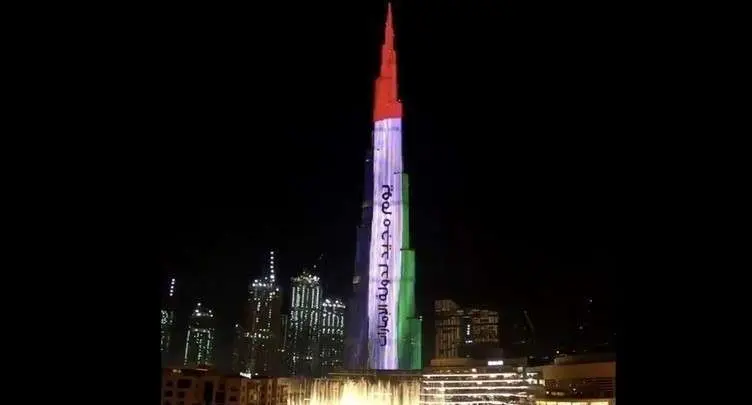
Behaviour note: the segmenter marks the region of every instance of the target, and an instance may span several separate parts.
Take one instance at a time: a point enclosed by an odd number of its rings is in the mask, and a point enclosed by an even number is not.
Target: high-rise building
[[[361,224],[357,234],[355,273],[353,280],[353,295],[348,306],[346,342],[346,368],[351,369],[422,369],[421,352],[421,322],[415,313],[414,285],[415,281],[415,253],[410,246],[408,177],[403,168],[401,120],[402,108],[397,91],[397,70],[392,19],[392,7],[388,5],[384,43],[382,47],[380,73],[375,83],[374,127],[371,150],[366,159],[365,194]]]
[[[466,309],[462,311],[461,332],[463,335],[463,340],[460,346],[460,357],[465,357],[477,359],[481,359],[501,356],[499,337],[499,315],[497,311],[482,309]]]
[[[500,341],[504,351],[505,358],[518,358],[522,357],[527,358],[535,358],[542,357],[536,345],[535,330],[531,317],[528,311],[524,309],[511,309],[504,312],[503,318],[500,322]],[[550,346],[546,353],[550,352]]]
[[[609,352],[614,351],[615,338],[613,320],[613,311],[612,307],[613,303],[603,297],[597,298],[590,296],[585,296],[574,299],[570,304],[570,313],[567,320],[567,328],[562,332],[556,348],[563,354],[575,354]]]
[[[499,312],[483,309],[462,309],[453,300],[436,300],[435,305],[435,358],[445,358],[466,357],[480,359],[492,357],[500,355],[499,338]]]
[[[434,358],[455,358],[459,357],[459,347],[462,342],[463,335],[461,329],[461,314],[460,307],[452,300],[445,299],[435,301],[435,353]]]
[[[341,300],[326,298],[322,304],[322,310],[320,330],[320,343],[321,373],[325,375],[332,371],[342,368],[344,357],[344,315],[346,307]]]
[[[289,315],[285,314],[281,315],[282,334],[281,347],[283,348],[287,347],[287,342],[289,326]]]
[[[165,362],[169,357],[170,347],[175,321],[176,302],[175,285],[175,279],[173,276],[170,280],[168,294],[162,309],[161,310],[161,322],[160,326],[161,332],[161,344],[160,348],[162,355],[162,361]]]
[[[289,324],[289,315],[285,314],[281,314],[281,334],[280,347],[279,349],[280,353],[280,357],[282,364],[282,373],[286,376],[289,372],[290,368],[288,360],[287,349],[289,346],[288,340]]]
[[[268,272],[264,278],[253,280],[250,286],[249,293],[249,300],[245,322],[243,326],[246,339],[239,339],[241,345],[247,345],[247,349],[235,349],[239,352],[247,353],[246,368],[243,372],[256,376],[275,376],[279,374],[281,365],[280,356],[280,346],[282,334],[281,329],[281,293],[276,281],[275,260],[275,251],[270,251],[269,255]]]
[[[233,373],[247,373],[249,369],[248,364],[250,345],[250,334],[241,323],[236,323],[234,328],[233,341],[233,346],[231,362],[231,369]]]
[[[186,341],[184,359],[184,364],[189,366],[210,365],[214,364],[215,336],[215,328],[214,315],[211,309],[205,307],[199,302],[190,317]]]
[[[319,375],[319,330],[321,319],[321,286],[318,277],[305,270],[298,276],[292,278],[291,298],[288,338],[289,371],[292,375],[309,376]]]

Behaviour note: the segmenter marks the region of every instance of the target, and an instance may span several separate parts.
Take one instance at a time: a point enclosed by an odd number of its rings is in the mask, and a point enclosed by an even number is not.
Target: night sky
[[[597,23],[576,18],[577,12],[521,10],[508,5],[473,9],[462,2],[407,1],[398,3],[395,10],[400,90],[404,108],[405,167],[410,176],[413,243],[417,257],[418,310],[430,317],[434,299],[451,298],[463,305],[477,305],[499,310],[502,316],[527,308],[540,335],[552,342],[572,324],[572,307],[587,296],[607,314],[614,303],[613,279],[622,259],[616,239],[626,197],[614,163],[627,139],[613,122],[614,110],[605,96],[613,77],[602,51],[610,45],[593,31]],[[286,7],[266,5],[254,10],[216,10],[175,15],[160,60],[167,60],[157,92],[163,100],[164,132],[171,134],[171,148],[162,158],[163,166],[156,176],[160,186],[152,201],[159,209],[160,266],[165,277],[176,275],[180,301],[179,330],[184,330],[185,318],[198,298],[219,315],[221,353],[230,345],[230,327],[240,315],[249,280],[261,276],[268,249],[276,248],[283,291],[289,289],[289,278],[324,254],[320,269],[326,295],[347,297],[354,267],[355,237],[363,195],[363,160],[369,144],[373,90],[386,7],[380,1],[299,3],[292,14]],[[424,344],[433,347],[430,334]]]

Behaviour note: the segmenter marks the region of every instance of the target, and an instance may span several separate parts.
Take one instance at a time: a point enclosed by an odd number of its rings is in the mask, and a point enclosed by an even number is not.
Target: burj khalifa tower
[[[346,317],[345,364],[349,370],[414,370],[422,368],[421,355],[421,322],[415,313],[415,254],[410,245],[409,220],[409,190],[408,176],[403,170],[402,137],[402,107],[397,90],[397,62],[394,41],[392,6],[388,4],[384,41],[382,46],[380,73],[375,82],[374,125],[371,148],[366,159],[364,197],[362,220],[357,232],[355,274],[353,278],[353,292]]]

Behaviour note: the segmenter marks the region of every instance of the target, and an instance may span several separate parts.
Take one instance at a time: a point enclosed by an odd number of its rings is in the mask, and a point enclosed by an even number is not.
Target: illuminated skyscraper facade
[[[169,291],[168,295],[161,311],[160,330],[161,328],[161,343],[160,348],[162,356],[162,361],[164,362],[168,359],[170,347],[175,321],[175,312],[176,308],[175,301],[176,300],[175,293],[175,277],[170,278]]]
[[[270,251],[267,275],[261,279],[254,280],[251,284],[249,291],[249,302],[244,330],[239,332],[247,337],[246,343],[248,347],[247,351],[246,370],[241,372],[262,376],[278,376],[281,370],[280,347],[282,334],[281,329],[281,296],[280,289],[276,282],[275,255],[274,251]],[[239,351],[244,352],[245,348]]]
[[[287,338],[290,374],[301,376],[317,376],[320,372],[320,363],[319,342],[322,311],[322,292],[319,277],[304,270],[299,276],[292,278],[291,301],[290,312],[288,321],[289,329]]]
[[[214,363],[215,341],[215,328],[214,315],[212,310],[205,307],[199,302],[190,317],[186,341],[184,360],[184,364],[188,366],[195,367],[203,365],[211,365]]]
[[[460,347],[460,356],[464,357],[480,359],[500,356],[499,325],[499,312],[485,309],[466,309],[462,311],[462,322],[461,326],[463,337],[462,343]]]
[[[455,358],[459,357],[459,348],[462,342],[461,313],[459,306],[452,300],[445,299],[435,301],[435,315],[434,319],[435,329],[435,351],[434,358]]]
[[[346,346],[346,368],[351,369],[378,369],[385,370],[422,368],[421,353],[421,322],[415,313],[414,289],[415,279],[415,254],[410,246],[408,177],[403,168],[401,120],[402,108],[397,92],[397,71],[391,5],[389,5],[382,49],[380,74],[375,84],[374,127],[371,150],[366,160],[365,199],[363,206],[363,223],[358,227],[355,272],[353,283],[353,296],[348,306]]]
[[[452,300],[445,299],[435,301],[435,351],[434,358],[438,359],[463,357],[481,359],[500,356],[499,333],[499,315],[497,311],[482,309],[462,309]]]
[[[330,372],[337,370],[343,367],[344,353],[344,318],[346,306],[341,300],[326,298],[322,304],[322,308],[320,330],[320,355],[321,373],[325,375]]]

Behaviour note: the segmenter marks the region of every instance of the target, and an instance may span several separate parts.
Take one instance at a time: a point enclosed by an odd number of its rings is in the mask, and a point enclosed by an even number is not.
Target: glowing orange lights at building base
[[[563,400],[559,401],[545,400],[537,400],[534,405],[614,405],[614,401],[601,399],[589,400],[577,399],[575,400]]]

